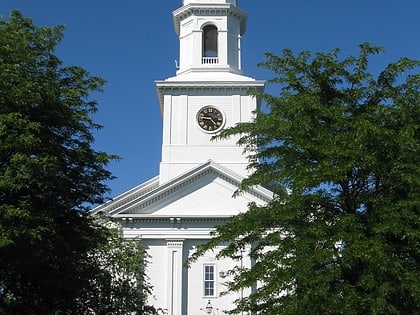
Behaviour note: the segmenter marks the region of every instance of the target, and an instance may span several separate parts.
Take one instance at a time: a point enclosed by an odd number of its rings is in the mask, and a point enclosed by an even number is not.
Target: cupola
[[[180,49],[179,63],[178,68],[177,75],[180,75],[193,72],[229,72],[238,74],[242,74],[241,67],[241,37],[244,33],[246,28],[247,14],[237,6],[237,0],[183,0],[183,7],[173,12],[174,23],[176,32],[179,37]]]

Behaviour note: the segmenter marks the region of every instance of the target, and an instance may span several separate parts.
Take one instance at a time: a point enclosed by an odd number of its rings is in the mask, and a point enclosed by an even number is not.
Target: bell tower
[[[177,10],[173,14],[176,34],[179,36],[180,48],[180,59],[178,75],[194,71],[202,71],[211,69],[211,71],[226,71],[234,73],[241,73],[240,43],[241,37],[245,33],[247,17],[246,13],[236,6],[236,1],[228,0],[183,0],[184,6]]]
[[[236,144],[238,138],[233,138],[222,141],[211,141],[212,137],[225,128],[230,127],[239,122],[245,122],[253,119],[253,112],[258,108],[260,100],[248,95],[250,89],[263,89],[265,83],[243,75],[241,67],[241,37],[246,32],[247,14],[237,6],[237,0],[183,0],[183,6],[173,12],[173,18],[175,31],[179,38],[179,65],[175,76],[162,81],[155,81],[163,120],[162,158],[160,165],[160,184],[164,183],[189,170],[210,160],[214,161],[240,175],[246,176],[248,161],[242,154],[243,149]]]

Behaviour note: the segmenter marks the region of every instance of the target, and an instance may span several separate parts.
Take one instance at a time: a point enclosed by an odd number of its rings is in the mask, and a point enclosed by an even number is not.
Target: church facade
[[[238,261],[215,259],[216,252],[207,253],[186,269],[185,262],[197,246],[206,242],[211,238],[210,233],[216,225],[220,225],[233,216],[247,210],[249,202],[264,204],[272,199],[272,192],[262,187],[254,187],[236,197],[232,196],[247,175],[247,160],[243,153],[243,149],[236,144],[237,138],[211,142],[212,137],[222,130],[238,123],[252,120],[254,111],[260,106],[259,99],[248,95],[249,89],[264,89],[265,82],[245,76],[241,69],[241,51],[240,40],[246,29],[247,14],[238,7],[237,0],[183,0],[182,6],[173,12],[175,31],[179,38],[180,53],[178,69],[174,77],[155,82],[163,123],[162,156],[158,175],[95,209],[108,215],[121,224],[124,238],[139,240],[144,244],[150,257],[147,272],[153,287],[153,294],[149,303],[171,315],[223,314],[233,307],[234,300],[250,293],[245,291],[219,296],[225,290],[220,273],[239,265],[248,267],[252,263],[246,255]]]

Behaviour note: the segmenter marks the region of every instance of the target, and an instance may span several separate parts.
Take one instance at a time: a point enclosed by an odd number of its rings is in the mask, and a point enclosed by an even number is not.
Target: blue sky
[[[37,26],[66,25],[65,37],[56,52],[66,65],[78,65],[87,69],[92,75],[101,76],[108,81],[103,94],[93,96],[99,103],[99,111],[93,119],[105,127],[96,134],[95,149],[122,156],[122,160],[111,164],[109,168],[117,178],[109,183],[113,197],[158,174],[161,151],[161,133],[162,123],[154,84],[154,80],[162,80],[175,75],[175,61],[178,57],[178,40],[173,27],[172,12],[183,4],[181,0],[5,0],[0,0],[0,15],[7,17],[12,9],[18,9],[27,17],[32,18]],[[343,51],[343,55],[356,54],[360,43],[367,42],[386,48],[386,53],[373,59],[371,71],[375,72],[401,57],[420,59],[420,0],[239,0],[239,6],[248,12],[248,26],[242,42],[242,53],[243,69],[246,75],[262,80],[272,78],[271,73],[256,66],[263,60],[265,52],[280,53],[282,49],[289,48],[296,52],[304,50],[326,52],[338,47]]]

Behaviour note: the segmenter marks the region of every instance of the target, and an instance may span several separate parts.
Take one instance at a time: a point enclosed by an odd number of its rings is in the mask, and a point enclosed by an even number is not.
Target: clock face
[[[214,107],[210,106],[205,106],[207,107],[204,107],[198,112],[197,119],[198,124],[203,131],[210,132],[215,132],[219,130],[223,127],[224,123],[224,116],[221,111]]]

